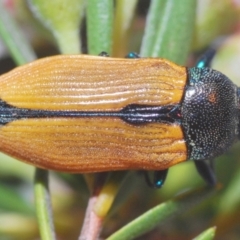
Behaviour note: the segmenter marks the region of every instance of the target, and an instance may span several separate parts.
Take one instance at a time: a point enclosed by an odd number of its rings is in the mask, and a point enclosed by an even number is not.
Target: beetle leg
[[[164,169],[166,170],[154,171],[153,174],[153,181],[150,180],[149,173],[146,171],[144,171],[145,179],[147,183],[150,186],[148,187],[157,188],[161,188],[163,185],[166,179],[168,171],[168,169]]]
[[[201,176],[210,186],[214,186],[216,185],[217,181],[214,170],[213,162],[212,160],[206,161],[208,160],[203,161],[199,160],[200,161],[194,161],[196,168],[198,172]]]
[[[140,57],[137,53],[133,52],[129,52],[126,57],[127,58],[140,58]]]
[[[100,52],[98,56],[107,57],[109,57],[109,54],[107,52],[103,51],[101,53]]]
[[[200,68],[209,67],[210,67],[211,63],[212,60],[217,50],[218,49],[216,49],[212,47],[208,49],[198,60],[196,64],[196,67]]]
[[[211,45],[206,51],[198,60],[196,64],[196,67],[201,68],[206,67],[210,67],[211,63],[212,60],[220,46],[221,46],[224,39],[225,38],[218,38],[218,39],[214,41]]]

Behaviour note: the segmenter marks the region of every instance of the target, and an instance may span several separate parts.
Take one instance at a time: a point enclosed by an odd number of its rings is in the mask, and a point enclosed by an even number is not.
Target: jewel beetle
[[[197,169],[209,184],[214,185],[216,181],[211,163],[206,162],[225,152],[239,138],[239,89],[223,74],[210,68],[209,63],[212,56],[200,60],[196,67],[190,68],[179,66],[165,59],[157,58],[139,58],[137,54],[130,53],[127,58],[112,58],[103,53],[102,56],[76,55],[62,55],[44,58],[16,68],[0,77],[0,151],[37,167],[65,172],[77,173],[119,170],[155,170],[154,181],[154,186],[159,187],[163,184],[168,168],[178,163],[191,159],[195,162]]]

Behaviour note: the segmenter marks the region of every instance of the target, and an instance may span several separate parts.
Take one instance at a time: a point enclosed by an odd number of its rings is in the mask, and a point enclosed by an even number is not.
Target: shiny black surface
[[[239,116],[238,89],[226,76],[219,72],[209,68],[188,68],[188,80],[182,105],[182,124],[188,149],[188,154],[190,159],[197,160],[213,159],[215,157],[223,153],[237,140],[239,132],[238,125],[239,127]]]
[[[58,118],[62,117],[67,118],[97,117],[115,117],[120,118],[124,121],[131,124],[143,124],[157,122],[171,124],[173,123],[180,124],[181,119],[180,106],[178,105],[158,106],[154,106],[134,104],[128,105],[122,109],[118,111],[56,111],[40,110],[20,108],[15,107],[10,105],[3,101],[0,101],[0,124],[4,125],[10,122],[21,119],[36,118]]]

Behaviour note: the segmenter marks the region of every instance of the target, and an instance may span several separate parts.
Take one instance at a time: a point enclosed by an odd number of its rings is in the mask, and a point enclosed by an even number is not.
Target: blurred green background
[[[160,224],[153,230],[136,239],[158,239],[171,240],[192,239],[205,230],[216,225],[216,234],[214,239],[224,240],[229,239],[235,240],[240,239],[240,157],[240,146],[237,142],[230,150],[216,160],[216,174],[221,187],[213,196],[187,208],[180,214],[173,214],[172,218]],[[2,0],[2,3],[39,58],[62,53],[92,52],[94,55],[97,50],[94,37],[89,36],[86,25],[87,19],[93,16],[85,9],[89,1],[77,0],[68,2],[69,8],[61,9],[62,0],[60,0],[38,5],[38,1]],[[240,2],[231,0],[198,0],[196,6],[196,22],[186,23],[194,26],[193,33],[187,25],[185,31],[189,31],[189,41],[185,41],[178,46],[186,45],[185,55],[181,55],[172,59],[181,65],[192,66],[199,56],[214,40],[219,39],[221,45],[213,61],[212,67],[224,73],[240,87]],[[207,184],[200,177],[196,171],[193,163],[190,161],[171,168],[166,183],[161,190],[150,189],[146,184],[142,175],[137,172],[130,174],[124,181],[117,195],[110,212],[104,220],[101,236],[104,239],[126,224],[157,204],[170,200],[177,195],[191,189],[196,189]],[[38,223],[35,214],[33,182],[34,168],[0,153],[0,239],[39,239]],[[82,176],[51,172],[49,179],[57,239],[77,239],[80,231],[89,197],[89,191]],[[125,17],[117,21],[128,22],[128,26],[121,32],[120,24],[115,21],[113,30],[109,29],[109,35],[113,40],[111,56],[123,57],[130,51],[140,52],[142,56],[154,56],[155,50],[151,54],[143,47],[143,39],[146,35],[146,20],[148,16],[150,1],[143,0],[137,1],[127,1],[126,10],[132,6],[132,15],[126,13]],[[0,74],[5,73],[21,62],[15,59],[6,46],[6,40],[0,43]],[[159,13],[157,24],[161,25],[164,21],[163,11]],[[160,56],[170,58],[166,54],[171,51],[165,48]],[[182,24],[181,12],[178,17],[179,24]],[[22,46],[20,38],[18,49]],[[120,3],[116,0],[115,7]],[[114,11],[113,18],[118,14]],[[42,10],[35,7],[41,6]],[[151,39],[158,37],[153,35]],[[92,42],[88,40],[92,37]]]

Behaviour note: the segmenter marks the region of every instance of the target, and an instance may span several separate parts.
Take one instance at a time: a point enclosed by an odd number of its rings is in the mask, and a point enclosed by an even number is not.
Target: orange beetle
[[[202,67],[190,68],[182,67],[164,59],[154,58],[125,58],[121,59],[107,57],[83,55],[60,55],[41,59],[17,68],[0,77],[0,151],[37,167],[72,173],[94,172],[129,169],[136,169],[164,171],[173,165],[189,159],[197,160],[197,165],[202,169],[202,160],[212,158],[224,152],[238,138],[238,128],[239,96],[237,87],[222,74],[209,68]],[[210,117],[214,123],[207,122]]]

